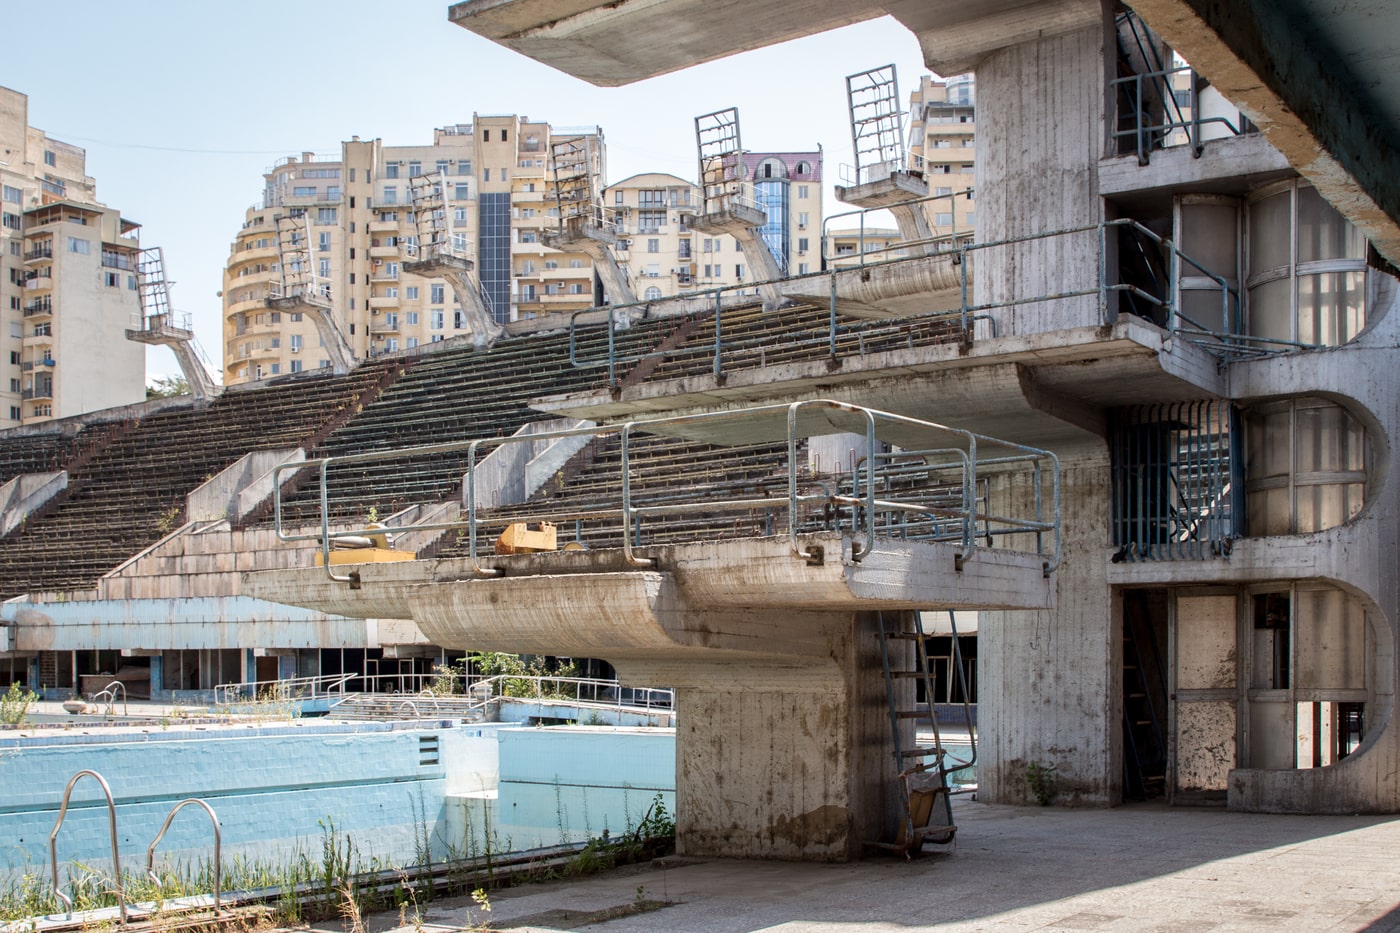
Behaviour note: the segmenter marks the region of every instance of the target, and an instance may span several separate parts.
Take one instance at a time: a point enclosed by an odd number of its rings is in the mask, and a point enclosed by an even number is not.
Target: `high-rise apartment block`
[[[910,97],[909,165],[913,172],[922,173],[927,182],[929,197],[946,196],[946,200],[929,202],[925,210],[934,235],[941,236],[973,231],[976,224],[975,201],[961,194],[974,186],[976,118],[975,107],[975,79],[971,73],[940,80],[925,74]]]
[[[224,378],[230,384],[331,365],[332,357],[308,314],[270,308],[267,303],[290,273],[318,282],[355,358],[363,359],[472,333],[469,318],[447,278],[409,272],[404,267],[419,258],[419,199],[428,191],[454,253],[471,258],[471,286],[480,290],[479,301],[497,322],[588,308],[598,303],[592,265],[586,255],[546,248],[541,235],[559,214],[552,195],[551,145],[565,139],[591,139],[588,149],[602,160],[602,136],[598,128],[561,129],[520,116],[477,116],[473,123],[438,128],[430,146],[386,146],[379,140],[344,142],[337,158],[310,153],[284,158],[266,172],[263,200],[248,209],[243,226],[235,238],[224,276]],[[310,268],[285,268],[289,262]]]
[[[84,149],[54,139],[28,124],[28,96],[0,87],[0,262],[5,270],[0,278],[0,429],[141,401],[145,396],[145,349],[126,340],[124,331],[140,313],[136,271],[138,225],[97,201],[95,180],[86,174]]]
[[[686,219],[704,209],[697,184],[666,173],[641,173],[608,186],[604,194],[605,215],[623,241],[617,255],[639,300],[653,300],[687,291],[741,286],[758,278],[733,235],[705,234],[691,229]],[[744,153],[744,175],[767,219],[760,232],[781,269],[789,276],[821,271],[822,152]]]

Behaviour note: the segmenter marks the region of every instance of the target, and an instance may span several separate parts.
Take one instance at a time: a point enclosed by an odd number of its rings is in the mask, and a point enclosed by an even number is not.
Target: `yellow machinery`
[[[531,530],[526,522],[510,523],[495,543],[495,553],[502,554],[532,553],[557,550],[556,525],[550,522],[541,522],[538,531]]]
[[[411,551],[398,551],[393,549],[386,533],[380,532],[367,535],[344,535],[332,538],[331,565],[341,565],[414,560],[416,555]],[[318,550],[315,554],[315,566],[323,566],[323,554]],[[371,530],[383,527],[378,523],[372,523],[366,527]]]

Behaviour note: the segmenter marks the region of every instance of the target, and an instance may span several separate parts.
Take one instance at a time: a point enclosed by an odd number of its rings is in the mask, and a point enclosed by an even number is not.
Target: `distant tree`
[[[162,376],[153,378],[146,388],[146,399],[167,398],[191,394],[191,390],[187,380],[182,376]]]

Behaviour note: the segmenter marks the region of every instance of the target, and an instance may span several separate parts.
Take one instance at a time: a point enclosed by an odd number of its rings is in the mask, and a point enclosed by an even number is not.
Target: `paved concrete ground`
[[[487,918],[496,929],[632,931],[861,931],[1189,931],[1212,930],[1400,931],[1400,818],[1269,816],[1145,805],[1098,811],[990,806],[958,799],[959,838],[953,847],[911,862],[886,858],[836,865],[707,860],[666,868],[632,868],[579,882],[543,884],[494,893],[489,917],[473,910],[468,899],[432,903],[426,906],[423,931],[457,930]],[[645,898],[672,902],[655,911],[594,923],[607,908],[626,908],[637,900],[639,885]],[[395,929],[398,918],[384,916],[369,925],[372,930]]]

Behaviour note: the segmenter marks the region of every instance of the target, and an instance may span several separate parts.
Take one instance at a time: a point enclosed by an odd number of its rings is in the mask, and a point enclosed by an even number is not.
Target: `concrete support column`
[[[990,53],[976,68],[979,125],[976,171],[978,241],[988,243],[1101,223],[1103,212],[1096,171],[1106,136],[1104,113],[1106,95],[1105,26],[1100,24],[1049,38],[1037,38]],[[1083,290],[1096,291],[1099,283],[1099,234],[1095,231],[1031,241],[977,253],[973,277],[979,304]],[[1098,325],[1101,320],[1097,293],[1081,297],[1025,303],[993,311],[1002,337]]]
[[[163,658],[161,654],[155,653],[149,656],[149,685],[150,695],[152,699],[164,693]]]
[[[892,842],[897,832],[900,809],[875,613],[852,613],[831,642],[834,664],[786,670],[742,661],[702,666],[704,677],[677,689],[677,847],[685,855],[840,861],[860,857],[866,842]],[[900,643],[901,667],[908,668],[908,642]],[[899,625],[903,614],[889,611],[886,624]],[[913,725],[909,724],[906,742],[913,742]]]
[[[1107,453],[1102,448],[1061,453],[1064,524],[1063,559],[1056,573],[1057,609],[1052,611],[979,612],[978,680],[985,687],[979,694],[979,800],[998,803],[1033,803],[1034,797],[1027,785],[1027,768],[1032,764],[1054,767],[1058,785],[1056,804],[1103,806],[1115,803],[1121,793],[1120,752],[1121,648],[1115,641],[1114,605],[1106,578],[1109,498],[1103,493],[1111,481]],[[1009,491],[1011,497],[1032,495],[1030,487]],[[1007,507],[993,502],[994,513]]]

